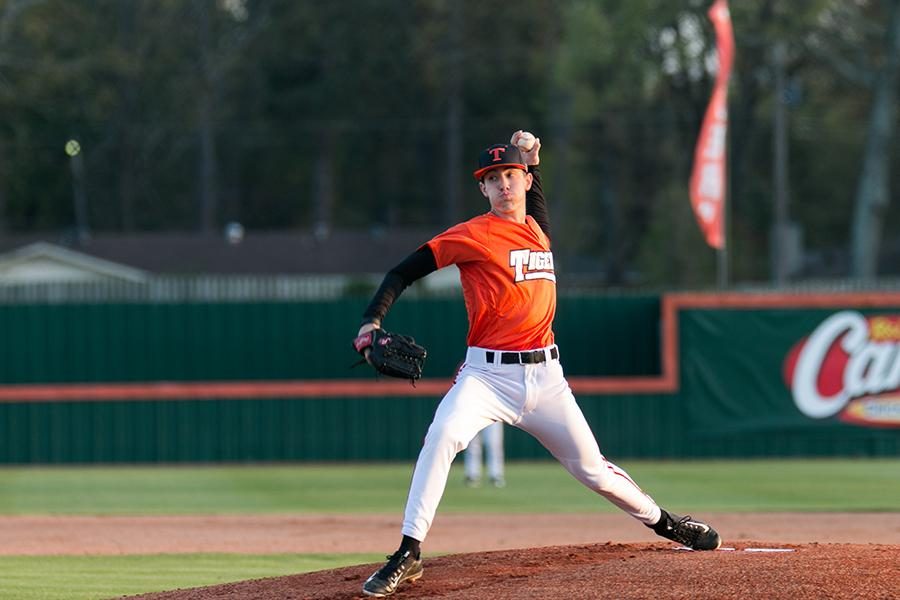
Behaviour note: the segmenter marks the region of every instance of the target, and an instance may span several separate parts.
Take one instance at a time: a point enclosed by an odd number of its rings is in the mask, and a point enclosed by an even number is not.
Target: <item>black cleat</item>
[[[663,510],[661,519],[657,524],[650,526],[658,535],[682,544],[694,550],[715,550],[721,546],[721,539],[718,533],[707,524],[688,516],[684,517],[669,513]]]
[[[367,596],[383,597],[393,594],[399,585],[405,581],[415,581],[423,575],[423,564],[420,558],[416,558],[408,551],[403,552],[399,550],[389,557],[386,564],[367,579],[363,586],[363,591]]]

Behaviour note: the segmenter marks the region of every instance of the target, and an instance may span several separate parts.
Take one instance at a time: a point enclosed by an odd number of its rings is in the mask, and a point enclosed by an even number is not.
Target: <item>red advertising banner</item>
[[[715,28],[719,62],[719,68],[711,99],[706,112],[695,151],[693,169],[690,181],[690,199],[695,216],[708,244],[714,248],[721,249],[724,243],[724,221],[723,216],[726,198],[726,145],[728,116],[727,111],[727,92],[734,54],[734,40],[727,0],[716,0],[707,12]]]

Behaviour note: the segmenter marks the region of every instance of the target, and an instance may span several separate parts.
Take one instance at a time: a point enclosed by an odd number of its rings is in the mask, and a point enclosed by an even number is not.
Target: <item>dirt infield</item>
[[[835,544],[781,545],[778,552],[747,552],[747,548],[771,548],[771,544],[750,542],[737,545],[734,550],[707,552],[678,551],[671,544],[601,544],[451,555],[427,560],[425,576],[418,581],[406,584],[391,598],[406,599],[418,598],[515,600],[528,599],[689,599],[756,598],[795,600],[839,598],[896,599],[900,583],[900,549],[896,546]],[[136,596],[142,600],[274,599],[348,600],[362,597],[360,585],[376,566],[366,565],[300,575],[241,582],[217,586]]]
[[[393,598],[504,599],[619,599],[756,598],[798,600],[830,598],[900,599],[900,513],[825,513],[697,514],[713,523],[723,533],[724,549],[713,552],[690,552],[664,541],[622,514],[500,515],[439,515],[425,545],[427,571],[421,580],[403,587]],[[307,553],[390,552],[398,541],[398,515],[335,515],[291,516],[111,517],[0,517],[4,540],[0,555],[76,554],[109,555],[172,552]],[[328,571],[135,596],[144,600],[250,600],[286,599],[333,600],[361,598],[361,583],[377,566],[373,564]]]
[[[201,552],[232,552],[250,554],[283,553],[382,553],[393,549],[399,540],[400,515],[366,515],[324,514],[317,515],[215,516],[116,516],[0,517],[3,540],[0,555],[109,555]],[[635,543],[660,541],[654,533],[623,514],[444,514],[438,514],[425,546],[429,553],[458,553],[605,542]],[[694,515],[709,521],[721,532],[727,544],[750,540],[776,540],[781,543],[842,543],[900,545],[900,513],[706,513]]]

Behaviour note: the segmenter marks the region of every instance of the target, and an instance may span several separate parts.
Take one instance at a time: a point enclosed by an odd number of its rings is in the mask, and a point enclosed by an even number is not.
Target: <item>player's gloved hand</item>
[[[380,374],[409,380],[414,382],[421,377],[425,358],[427,354],[425,348],[417,344],[411,336],[389,333],[373,325],[369,327],[364,326],[360,331],[366,330],[353,340],[353,346],[357,352],[364,356],[363,362],[367,362]]]

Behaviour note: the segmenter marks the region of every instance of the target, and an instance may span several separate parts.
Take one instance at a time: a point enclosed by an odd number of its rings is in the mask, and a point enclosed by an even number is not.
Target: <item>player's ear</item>
[[[479,181],[479,188],[481,192],[484,197],[489,199],[489,195],[487,192],[483,179]]]
[[[533,178],[534,180],[532,173],[528,172],[530,173],[526,173],[525,182],[525,188],[527,192],[531,189],[533,182]]]

